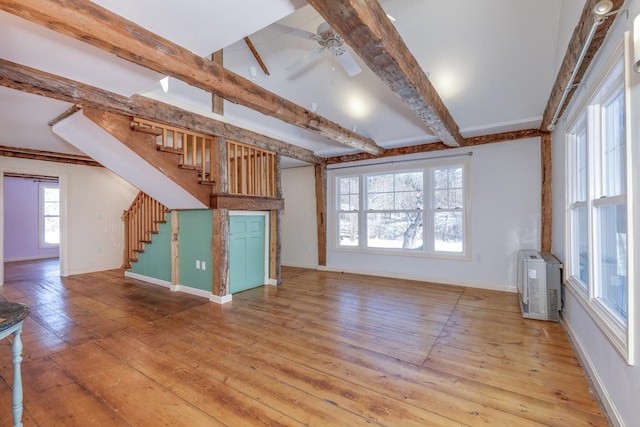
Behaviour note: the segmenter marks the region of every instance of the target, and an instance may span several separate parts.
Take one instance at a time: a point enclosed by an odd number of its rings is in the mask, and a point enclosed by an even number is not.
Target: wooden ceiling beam
[[[386,83],[441,140],[445,145],[454,147],[466,145],[460,133],[458,126],[418,62],[408,48],[380,5],[376,0],[345,0],[337,2],[333,0],[307,0],[328,23],[334,29],[344,38],[346,42],[381,80]]]
[[[18,90],[117,114],[141,118],[195,131],[204,134],[222,136],[226,138],[275,152],[284,156],[310,163],[320,164],[325,161],[309,150],[272,138],[211,118],[203,116],[141,96],[127,97],[41,71],[8,61],[0,58],[0,85]]]
[[[371,139],[362,136],[269,91],[211,61],[201,57],[88,0],[0,0],[0,9],[84,42],[157,72],[177,78],[191,85],[219,95],[228,100],[354,148],[379,155],[385,150]]]
[[[591,43],[587,47],[588,37],[597,15],[592,11],[599,0],[587,0],[578,23],[569,42],[567,50],[553,86],[543,116],[541,127],[542,132],[552,130],[548,128],[552,123],[556,110],[560,107],[558,118],[562,116],[565,109],[571,100],[573,95],[575,86],[581,81],[586,71],[602,44],[616,16],[607,17],[597,28]],[[573,81],[572,87],[568,87],[572,74],[578,63],[581,53],[586,48],[586,52]],[[622,7],[624,0],[613,0],[613,11],[618,10]],[[567,95],[561,105],[565,90]]]
[[[454,148],[446,145],[439,141],[436,142],[410,146],[399,147],[386,149],[382,155],[378,156],[374,156],[367,153],[357,153],[349,155],[330,157],[326,159],[327,164],[335,164],[366,160],[404,155],[438,151]],[[511,141],[529,138],[540,137],[542,133],[539,129],[525,129],[527,130],[513,131],[500,133],[467,138],[465,141],[465,147],[477,146],[491,143]]]
[[[100,167],[103,166],[91,158],[87,156],[63,153],[59,153],[34,149],[4,146],[0,146],[0,156],[44,161],[64,163],[87,166],[95,166]]]

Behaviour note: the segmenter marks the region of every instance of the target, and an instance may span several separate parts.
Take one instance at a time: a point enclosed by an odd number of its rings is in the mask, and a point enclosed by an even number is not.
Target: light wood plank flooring
[[[593,394],[560,324],[522,319],[513,294],[392,279],[284,268],[282,286],[260,288],[236,294],[230,304],[219,306],[202,299],[122,277],[119,270],[59,278],[55,262],[22,262],[5,264],[5,286],[0,290],[5,299],[27,303],[33,310],[24,327],[24,426],[203,426],[302,425],[335,426],[379,425],[394,426],[604,426],[608,423]],[[11,425],[10,394],[12,373],[10,341],[0,341],[0,426]]]

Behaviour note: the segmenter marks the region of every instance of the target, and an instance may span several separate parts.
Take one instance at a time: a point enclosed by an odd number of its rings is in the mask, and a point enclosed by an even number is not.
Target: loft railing
[[[166,222],[166,213],[169,211],[167,207],[143,192],[139,192],[129,208],[123,213],[122,218],[124,225],[124,238],[123,269],[127,269],[131,268],[131,261],[138,261],[138,253],[144,252],[144,243],[151,243],[151,235],[159,232],[159,224]]]
[[[227,140],[227,172],[228,194],[267,197],[277,197],[277,160],[276,153],[233,141]],[[198,169],[202,183],[213,183],[215,175],[212,168],[216,167],[217,163],[218,147],[214,145],[214,137],[188,131],[134,117],[132,121],[132,129],[155,136],[159,150],[177,153],[181,155],[181,167]]]
[[[275,153],[233,141],[227,141],[227,146],[228,162],[227,166],[228,178],[228,192],[232,194],[247,195],[267,197],[277,197],[277,191],[276,174],[277,166]]]
[[[181,155],[181,167],[185,168],[198,170],[201,182],[206,183],[211,183],[213,176],[210,169],[215,165],[215,161],[216,150],[213,146],[213,137],[165,125],[138,118],[132,119],[132,129],[141,132],[150,134],[155,136],[158,149],[162,151],[172,152]]]

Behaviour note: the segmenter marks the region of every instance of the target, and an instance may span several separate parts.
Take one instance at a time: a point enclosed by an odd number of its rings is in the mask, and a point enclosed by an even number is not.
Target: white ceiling
[[[538,127],[560,62],[586,0],[457,0],[453,1],[417,0],[382,0],[381,4],[387,13],[395,18],[394,24],[443,99],[465,137]],[[339,65],[325,52],[307,66],[293,73],[285,68],[316,46],[316,42],[283,32],[282,26],[269,25],[276,22],[289,27],[314,32],[323,19],[302,0],[183,0],[179,5],[169,0],[138,0],[132,3],[113,0],[95,0],[98,4],[202,56],[224,48],[224,66],[249,79],[249,67],[257,67],[258,73],[255,83],[308,109],[315,102],[318,114],[372,139],[385,148],[430,142],[436,139],[408,107],[357,58],[363,72],[350,78]],[[158,82],[162,76],[92,47],[6,13],[0,11],[0,57],[127,96],[141,93],[196,109],[211,111],[211,95],[172,79],[167,94],[163,92]],[[69,104],[0,87],[0,145],[73,153],[80,152],[51,133],[47,123],[69,108]],[[326,156],[353,152],[353,150],[301,129],[227,102],[224,117],[245,127],[315,151],[317,155]],[[264,75],[243,40],[248,35],[271,73]]]

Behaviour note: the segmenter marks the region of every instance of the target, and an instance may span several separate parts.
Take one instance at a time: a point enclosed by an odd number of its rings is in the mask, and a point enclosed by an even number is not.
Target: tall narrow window
[[[598,286],[594,289],[596,298],[625,325],[627,320],[627,255],[626,177],[626,154],[624,108],[624,89],[621,83],[608,98],[604,99],[601,108],[601,122],[600,161],[597,165],[596,182],[598,191],[593,202],[595,245],[595,259],[598,277]]]
[[[347,177],[340,177],[338,180],[338,225],[339,235],[338,246],[351,247],[359,245],[359,217],[360,203],[359,199],[360,191],[360,180],[358,176],[351,176]]]
[[[432,210],[434,243],[434,251],[441,252],[463,252],[464,236],[464,189],[463,168],[458,166],[443,168],[433,168],[433,193]]]
[[[39,187],[40,199],[40,247],[51,247],[59,245],[60,241],[60,212],[59,191],[58,184],[52,183],[41,183]]]
[[[588,312],[628,363],[633,363],[633,325],[629,320],[629,295],[630,289],[628,245],[628,234],[629,208],[627,201],[627,143],[626,139],[625,76],[624,58],[620,47],[616,57],[609,62],[608,70],[596,84],[586,106],[580,110],[567,134],[567,201],[568,205],[567,226],[567,268],[568,286],[583,303]]]
[[[569,133],[569,153],[568,160],[571,165],[570,169],[573,173],[569,177],[569,199],[571,238],[571,253],[576,255],[572,257],[572,272],[578,284],[586,289],[589,283],[589,254],[588,250],[589,244],[588,211],[587,193],[588,185],[586,118],[583,116]]]

